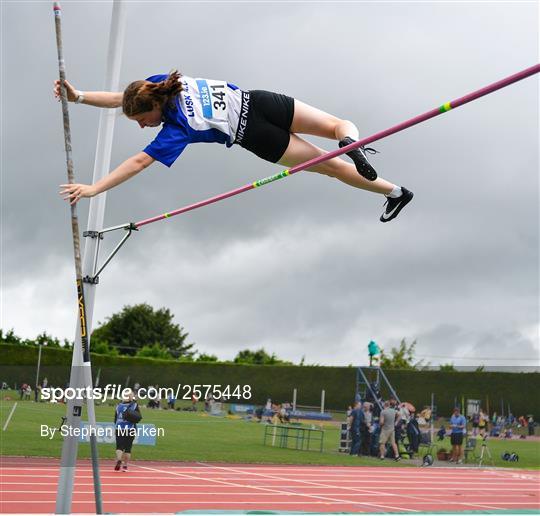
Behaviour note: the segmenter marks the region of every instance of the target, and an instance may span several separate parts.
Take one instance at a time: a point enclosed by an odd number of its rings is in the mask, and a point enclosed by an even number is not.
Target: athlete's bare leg
[[[374,181],[369,181],[359,175],[354,165],[339,158],[332,158],[313,167],[308,170],[336,178],[344,183],[354,187],[381,194],[389,194],[395,186],[387,181],[379,177]],[[279,163],[289,168],[314,158],[322,155],[327,152],[301,138],[295,134],[291,134],[289,145],[286,150]]]

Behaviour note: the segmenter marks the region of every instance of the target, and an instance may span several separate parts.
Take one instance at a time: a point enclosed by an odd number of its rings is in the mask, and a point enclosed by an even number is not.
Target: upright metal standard
[[[84,281],[94,269],[94,259],[98,246],[98,238],[88,238],[86,242],[81,269],[79,252],[79,268],[77,272],[77,284],[84,296],[83,302],[85,327],[77,323],[70,379],[70,387],[86,387],[92,385],[88,336],[91,332],[96,283],[88,283]],[[121,0],[115,0],[113,5],[105,86],[107,91],[117,91],[119,84],[119,75],[125,24],[125,9]],[[69,436],[63,442],[61,466],[56,502],[56,514],[71,514],[72,495],[78,446],[78,438]],[[116,111],[112,109],[102,109],[101,111],[93,179],[94,183],[109,172],[115,116]],[[87,230],[84,236],[96,234],[97,230],[103,226],[106,196],[103,194],[91,199]],[[68,402],[67,411],[67,424],[75,427],[80,425],[82,410],[81,399]],[[56,2],[54,6],[61,73],[61,81],[65,80],[65,70],[63,58],[60,31],[60,7]],[[99,472],[96,466],[94,470],[94,479],[97,513],[102,513]],[[95,425],[94,401],[90,399],[87,403],[88,417],[90,425]],[[63,90],[62,101],[65,123],[67,115],[67,100]],[[71,145],[69,146],[68,169],[72,170],[71,155]],[[78,242],[78,226],[76,232]]]
[[[323,162],[365,145],[384,138],[430,119],[517,82],[540,72],[540,63],[519,72],[452,101],[447,102],[440,106],[373,135],[362,139],[347,146],[322,155],[276,174],[245,185],[238,188],[178,209],[136,222],[126,223],[103,229],[99,232],[100,238],[107,232],[122,230],[128,231],[98,269],[96,255],[96,266],[90,279],[96,281],[99,275],[133,232],[146,225],[203,207],[254,189],[304,170]]]

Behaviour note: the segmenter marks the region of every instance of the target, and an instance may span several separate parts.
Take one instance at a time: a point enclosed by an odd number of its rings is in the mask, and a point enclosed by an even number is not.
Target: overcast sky
[[[369,339],[388,350],[402,339],[416,340],[418,357],[434,364],[539,365],[539,134],[538,77],[530,78],[376,144],[373,162],[380,175],[415,192],[415,199],[394,222],[380,224],[383,198],[306,171],[257,190],[145,228],[133,236],[100,278],[93,321],[101,322],[127,304],[145,303],[170,309],[200,350],[229,360],[241,349],[262,347],[284,359],[332,365],[366,364]],[[364,137],[538,63],[538,2],[505,3],[319,2],[232,3],[129,2],[120,85],[175,68],[189,76],[229,80],[244,89],[265,89],[285,93],[338,116],[355,121]],[[56,193],[66,177],[60,105],[52,99],[52,84],[58,73],[52,2],[2,2],[2,291],[1,326],[31,339],[44,330],[56,337],[74,339],[76,301],[69,209]],[[108,194],[105,226],[135,221],[197,201],[280,171],[281,167],[262,161],[241,148],[201,143],[189,147],[170,170],[158,163]],[[80,90],[103,89],[112,2],[62,2],[64,48],[68,79]],[[91,182],[100,110],[70,103],[76,181]],[[113,167],[140,150],[157,134],[118,115],[112,157]],[[79,204],[81,231],[86,228],[88,199]],[[330,151],[337,143],[309,138]]]

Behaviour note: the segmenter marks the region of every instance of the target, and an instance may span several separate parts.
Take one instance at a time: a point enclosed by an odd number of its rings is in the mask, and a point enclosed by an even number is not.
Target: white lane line
[[[7,428],[11,419],[16,408],[18,403],[16,402],[15,402],[10,412],[4,425],[2,430],[5,431],[6,431]]]
[[[213,502],[203,501],[183,502],[166,500],[152,501],[139,501],[128,500],[124,501],[107,501],[106,505],[130,505],[151,504],[155,505],[168,504],[179,504],[192,505],[196,504],[215,505],[224,505],[229,506],[232,502]],[[300,501],[278,501],[274,502],[268,502],[267,505],[330,505],[326,502]],[[2,500],[3,504],[13,503],[22,504],[33,504],[54,503],[54,500]],[[504,506],[526,506],[531,504],[526,502],[494,502],[490,505],[497,506],[495,507],[484,505],[482,506],[494,509],[499,509]],[[72,504],[90,504],[95,505],[94,500],[84,501],[78,501],[74,500]],[[358,502],[351,502],[344,501],[340,502],[335,502],[336,505],[358,505]],[[250,505],[251,504],[255,505],[259,502],[251,501],[239,501],[234,504]],[[435,502],[409,502],[415,505],[433,505]],[[448,505],[464,505],[469,506],[469,503],[461,503],[453,502]],[[401,508],[401,511],[419,512],[421,511]],[[537,507],[532,508],[537,509]]]
[[[404,494],[397,494],[391,493],[391,496],[396,497],[409,499],[417,501],[427,501],[431,503],[437,502],[428,498]],[[360,490],[364,492],[373,494],[380,497],[382,495],[381,491],[369,491],[363,488],[343,487],[343,489],[350,490],[357,492]],[[260,473],[250,473],[253,475],[258,475],[263,477],[266,479],[278,479],[284,481],[291,479],[284,478],[274,475],[267,475]],[[318,482],[316,483],[312,481],[295,480],[295,482],[306,483],[313,485],[326,486],[324,487],[331,488],[336,486],[331,486]],[[483,504],[484,505],[476,504],[455,502],[456,504],[484,508],[494,508]],[[237,472],[235,467],[224,467],[208,466],[218,469],[223,469],[227,471],[235,471]],[[405,509],[402,507],[392,507],[388,506],[388,508],[412,511],[409,509]],[[203,462],[198,464],[204,464]],[[450,500],[448,503],[452,503]],[[375,503],[373,506],[377,506]]]
[[[337,503],[342,503],[344,504],[349,503],[354,506],[354,502],[338,499],[302,493],[298,493],[297,496],[302,496],[308,498],[313,498],[319,500],[325,500],[317,503],[329,505]],[[291,496],[291,493],[273,488],[265,488],[257,486],[247,486],[248,487],[253,487],[254,489],[258,489],[282,496]],[[150,468],[146,466],[136,465],[140,468],[161,473],[166,473],[174,475],[185,476],[184,474],[173,472],[168,472],[154,468]],[[217,482],[234,487],[246,488],[246,486],[230,482],[212,479],[205,479],[209,481]],[[197,477],[189,477],[194,479],[201,480]],[[378,506],[371,504],[364,504],[363,505]],[[388,507],[380,505],[381,508],[388,508]]]
[[[196,484],[190,483],[176,483],[172,484],[162,483],[149,483],[129,482],[129,486],[144,487],[186,487],[190,488],[197,487],[208,487],[207,483]],[[512,492],[529,492],[537,494],[539,492],[535,486],[529,489],[515,488],[482,488],[481,491]],[[57,482],[2,482],[2,485],[27,485],[31,486],[38,485],[47,485],[56,486]],[[422,491],[441,491],[448,492],[447,487],[421,487]],[[291,488],[290,483],[281,485],[264,485],[258,484],[257,487],[276,488]],[[125,486],[126,484],[122,482],[117,483],[111,482],[102,482],[102,487],[113,486]],[[459,486],[459,492],[468,491],[478,491],[478,488],[463,487]],[[76,482],[76,486],[94,486],[93,482]],[[303,486],[304,489],[326,489],[326,486]],[[410,487],[400,487],[392,486],[392,490],[410,490]],[[214,490],[219,488],[228,489],[228,486],[213,486]],[[333,486],[337,489],[342,489],[341,487]],[[166,478],[170,480],[170,477],[159,477]],[[115,479],[119,476],[115,474]]]
[[[290,481],[292,479],[283,478],[279,476],[253,472],[248,474],[262,477],[266,480]],[[405,510],[411,512],[419,512],[411,509],[404,509],[401,507],[397,507],[388,505],[384,505],[370,502],[369,505],[386,509],[401,510]],[[294,482],[298,482],[302,484],[308,484],[314,486],[329,488],[332,488],[336,486],[331,486],[318,482],[299,480],[293,480]],[[234,472],[239,472],[235,467],[228,467],[207,465],[203,463],[198,463],[208,468],[212,468]],[[378,495],[380,492],[363,490],[367,493],[370,494]],[[244,479],[244,481],[249,481],[254,479]],[[352,488],[345,488],[345,490],[351,490]],[[293,488],[293,486],[289,486],[289,488]],[[304,487],[303,485],[298,487]]]

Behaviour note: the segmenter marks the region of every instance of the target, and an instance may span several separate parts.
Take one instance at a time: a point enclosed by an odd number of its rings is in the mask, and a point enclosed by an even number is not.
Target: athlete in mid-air
[[[109,174],[92,185],[78,184],[62,184],[60,194],[72,204],[84,197],[92,197],[114,187],[139,173],[157,160],[170,167],[189,143],[212,142],[224,144],[228,147],[237,144],[266,160],[289,168],[322,155],[325,151],[299,137],[298,134],[308,134],[337,140],[341,148],[359,139],[358,129],[352,122],[338,118],[285,95],[262,90],[244,91],[226,81],[190,78],[174,71],[167,75],[157,75],[133,82],[122,92],[82,92],[75,89],[69,82],[65,82],[68,101],[106,108],[122,107],[124,113],[129,119],[137,122],[141,128],[163,126],[154,140],[143,150],[125,161]],[[386,222],[393,220],[413,197],[413,193],[405,188],[393,184],[379,177],[365,156],[371,149],[359,148],[347,153],[354,165],[337,157],[330,159],[308,169],[337,179],[349,185],[386,196],[385,209],[379,220]],[[56,80],[54,89],[55,97],[60,98],[60,82]]]

